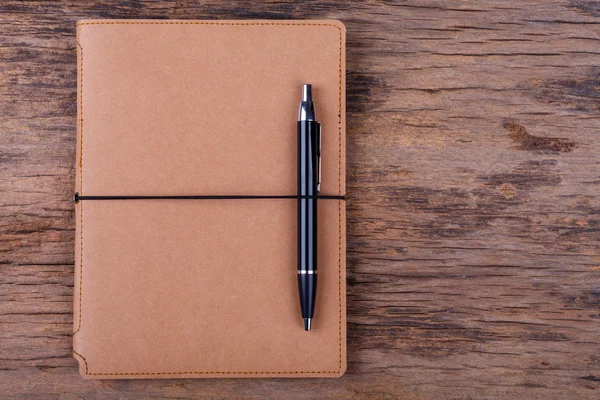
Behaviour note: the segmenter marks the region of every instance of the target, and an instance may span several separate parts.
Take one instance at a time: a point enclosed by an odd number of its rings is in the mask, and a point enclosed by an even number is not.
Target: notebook
[[[319,282],[312,332],[304,331],[298,299],[296,253],[297,199],[130,199],[117,200],[84,200],[75,202],[76,224],[73,352],[83,377],[96,379],[240,377],[340,377],[346,369],[345,202],[338,199],[319,200],[318,223]],[[78,102],[78,130],[75,192],[80,196],[168,196],[297,195],[296,123],[302,84],[311,83],[319,120],[322,124],[322,195],[345,196],[345,27],[335,20],[86,20],[77,22]]]

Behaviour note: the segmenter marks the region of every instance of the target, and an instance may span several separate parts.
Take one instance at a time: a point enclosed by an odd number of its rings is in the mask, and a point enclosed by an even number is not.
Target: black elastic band
[[[83,200],[161,200],[165,199],[176,200],[216,200],[257,199],[309,199],[340,200],[344,201],[346,196],[328,195],[275,195],[201,195],[179,196],[82,196],[75,192],[74,199],[76,203]]]

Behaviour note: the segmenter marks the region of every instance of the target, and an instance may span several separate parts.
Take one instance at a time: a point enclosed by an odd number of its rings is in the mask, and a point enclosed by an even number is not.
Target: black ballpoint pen
[[[317,283],[317,195],[320,191],[321,169],[321,125],[316,120],[314,105],[312,98],[311,84],[304,84],[302,91],[302,100],[300,104],[297,126],[298,134],[298,239],[298,286],[302,317],[304,321],[305,330],[310,331],[315,306]]]

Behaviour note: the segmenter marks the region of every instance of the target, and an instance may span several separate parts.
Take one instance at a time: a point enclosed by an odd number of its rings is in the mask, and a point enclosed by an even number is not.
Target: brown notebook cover
[[[200,200],[84,200],[76,203],[76,248],[73,349],[84,378],[261,377],[339,377],[346,369],[345,203],[339,199],[320,200],[318,222],[319,285],[312,332],[305,332],[300,312],[297,288],[296,199]],[[83,196],[296,195],[296,119],[302,84],[311,83],[322,130],[322,195],[345,195],[345,27],[334,20],[188,20],[87,20],[77,23],[78,75],[78,128],[76,192]]]

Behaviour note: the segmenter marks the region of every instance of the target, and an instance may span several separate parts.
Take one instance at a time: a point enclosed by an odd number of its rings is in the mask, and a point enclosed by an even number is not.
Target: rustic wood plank
[[[50,2],[5,0],[0,5],[0,352],[0,393],[11,398],[295,398],[468,398],[591,399],[600,396],[600,178],[600,115],[600,8],[596,1],[437,1],[273,2],[163,1]],[[348,27],[348,373],[339,380],[212,380],[86,381],[80,378],[71,351],[74,222],[72,203],[76,125],[76,87],[75,20],[97,18],[339,18]]]

